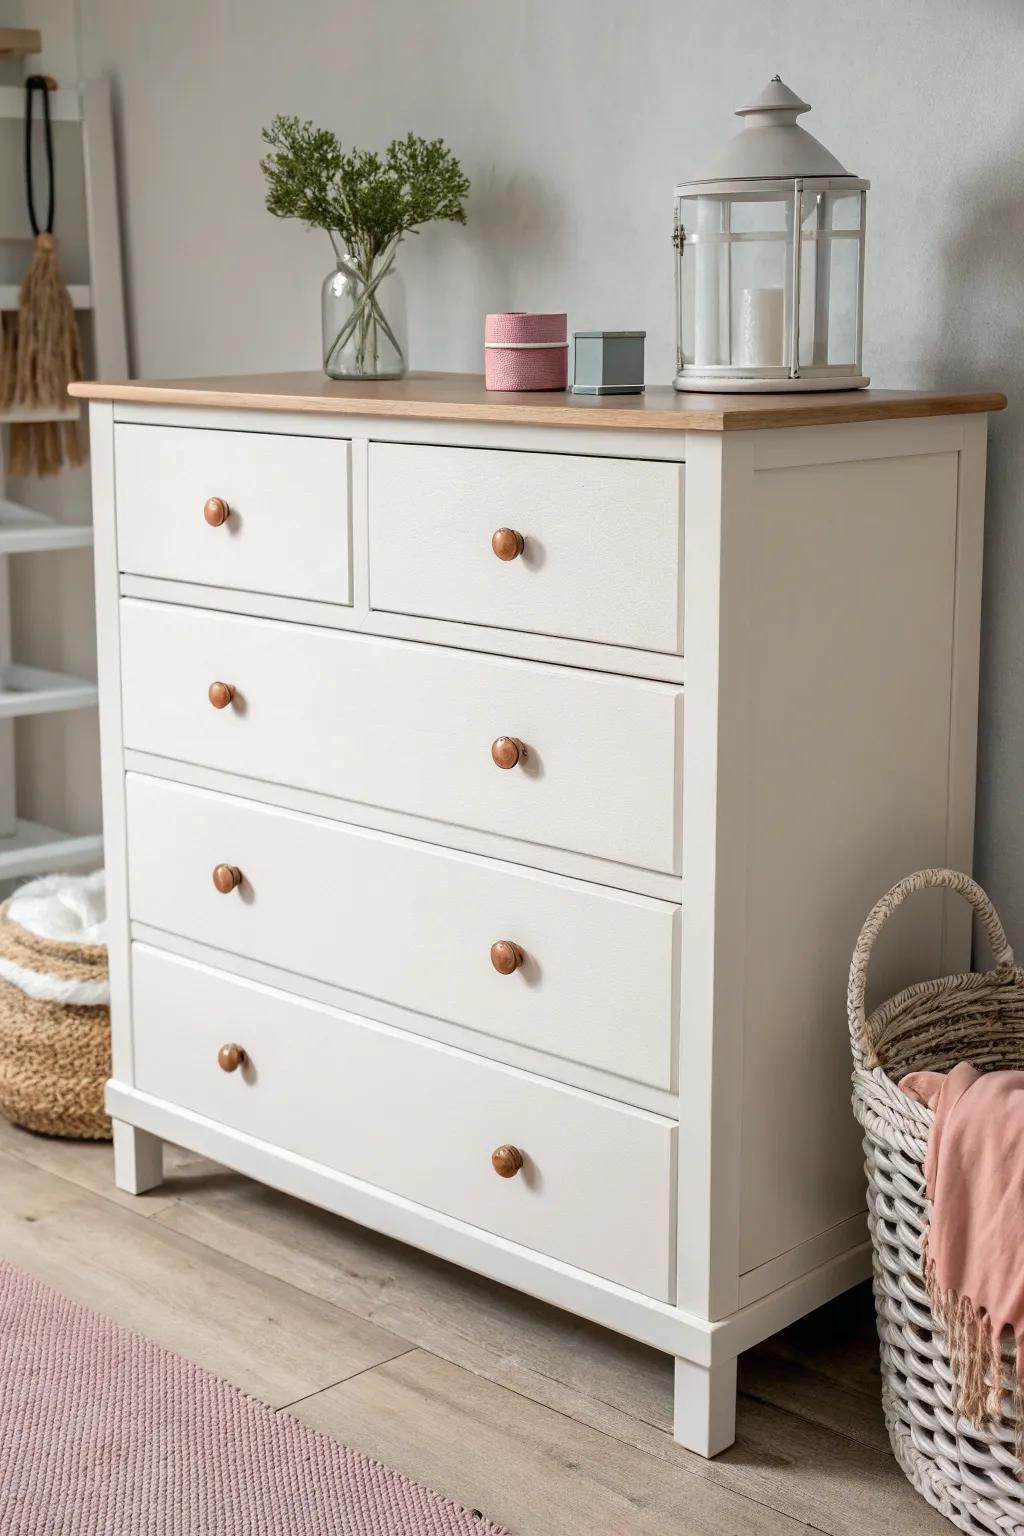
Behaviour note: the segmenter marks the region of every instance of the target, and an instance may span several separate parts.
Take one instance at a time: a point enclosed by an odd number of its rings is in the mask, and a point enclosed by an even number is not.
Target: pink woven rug
[[[253,1398],[193,1364],[80,1305],[5,1262],[0,1262],[0,1531],[5,1536],[509,1536],[491,1522]]]

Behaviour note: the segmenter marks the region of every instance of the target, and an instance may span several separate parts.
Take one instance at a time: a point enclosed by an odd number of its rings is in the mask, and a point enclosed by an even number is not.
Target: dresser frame
[[[676,1359],[675,1437],[692,1451],[711,1456],[734,1440],[736,1355],[870,1274],[870,1249],[862,1206],[753,1265],[742,1264],[744,1149],[741,1127],[745,1038],[750,1025],[749,841],[751,688],[758,646],[745,621],[755,599],[757,475],[792,468],[841,478],[847,465],[876,465],[880,482],[892,460],[955,455],[956,487],[946,817],[928,861],[970,870],[973,840],[986,415],[933,413],[914,419],[720,431],[543,426],[353,415],[108,399],[96,385],[91,412],[104,818],[110,928],[113,1074],[106,1099],[113,1121],[117,1186],[137,1194],[160,1183],[162,1141],[179,1143],[275,1187],[651,1345]],[[677,1179],[678,1254],[675,1305],[658,1302],[164,1103],[134,1088],[124,778],[133,767],[228,792],[251,792],[227,774],[147,758],[122,748],[118,606],[122,595],[166,600],[388,635],[683,683],[686,701],[682,878],[630,870],[628,888],[683,902],[679,1094],[630,1093],[631,1102],[679,1118],[686,1175]],[[367,582],[367,444],[370,439],[668,460],[686,464],[685,639],[682,657],[372,612]],[[352,443],[353,607],[326,615],[315,605],[120,575],[114,495],[114,421],[348,437]],[[602,882],[626,885],[620,866],[460,830],[457,847]],[[438,831],[406,817],[287,790],[270,790],[268,801],[437,841]],[[957,907],[931,918],[925,948],[950,972],[970,963],[970,929]],[[894,873],[866,824],[858,888],[878,895]],[[858,786],[851,772],[834,797],[858,821]],[[813,866],[806,833],[789,828],[793,860]],[[855,937],[848,908],[830,940],[849,952]],[[846,1024],[840,986],[826,1028],[842,1036]],[[164,948],[206,960],[202,947],[160,936]],[[267,967],[236,960],[235,974],[271,981]],[[856,1154],[842,1126],[844,1180]],[[870,718],[852,718],[851,731],[872,730]],[[764,984],[785,985],[786,966]],[[595,1077],[593,1091],[615,1093]],[[310,983],[307,996],[330,993]]]

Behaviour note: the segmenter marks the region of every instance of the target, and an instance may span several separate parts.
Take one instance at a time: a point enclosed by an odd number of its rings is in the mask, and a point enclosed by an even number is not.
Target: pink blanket
[[[925,1279],[933,1310],[946,1332],[951,1366],[961,1389],[960,1411],[975,1425],[999,1416],[1001,1391],[1000,1338],[1006,1328],[1017,1342],[1018,1373],[1024,1352],[1024,1071],[997,1071],[981,1074],[963,1061],[950,1072],[916,1072],[904,1077],[898,1086],[912,1098],[936,1111],[924,1171],[932,1211],[925,1246]],[[1024,1454],[1024,1414],[1017,1413],[1017,1456]]]

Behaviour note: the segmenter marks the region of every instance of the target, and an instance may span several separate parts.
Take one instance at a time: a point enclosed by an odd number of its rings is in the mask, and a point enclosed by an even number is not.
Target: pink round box
[[[509,312],[487,315],[485,322],[485,385],[488,390],[514,391],[565,390],[568,384],[568,345],[566,313]]]

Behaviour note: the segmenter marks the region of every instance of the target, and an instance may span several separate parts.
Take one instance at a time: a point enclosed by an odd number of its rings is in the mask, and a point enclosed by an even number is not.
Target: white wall
[[[671,189],[737,126],[729,112],[777,71],[816,106],[807,124],[855,172],[870,178],[865,332],[867,366],[880,386],[1003,387],[1012,410],[992,425],[978,865],[1024,947],[1024,805],[1021,794],[1024,711],[1024,449],[1017,406],[1024,377],[1024,104],[1021,93],[1024,7],[1010,0],[501,0],[79,0],[85,71],[113,74],[119,105],[131,320],[137,370],[149,376],[318,366],[318,285],[330,259],[326,237],[271,220],[263,208],[259,129],[278,111],[313,117],[357,145],[377,146],[408,130],[446,137],[472,177],[468,227],[443,226],[409,240],[402,262],[407,287],[413,367],[479,369],[482,315],[490,308],[568,308],[572,327],[646,327],[649,381],[667,381],[672,363]]]

